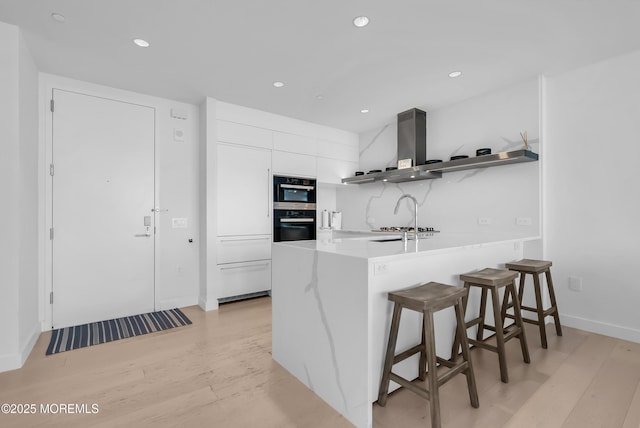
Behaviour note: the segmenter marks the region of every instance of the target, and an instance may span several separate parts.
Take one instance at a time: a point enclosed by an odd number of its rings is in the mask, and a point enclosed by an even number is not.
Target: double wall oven
[[[301,240],[316,240],[316,180],[305,178],[274,176],[274,187],[273,191],[274,199],[274,217],[273,236],[274,242]]]

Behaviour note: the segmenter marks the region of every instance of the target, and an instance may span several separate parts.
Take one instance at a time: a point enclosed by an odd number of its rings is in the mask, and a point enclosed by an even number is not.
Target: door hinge
[[[53,304],[53,292],[50,292],[50,304]]]
[[[54,112],[54,101],[52,98],[50,101],[50,111],[53,112]]]
[[[52,228],[50,228],[50,240],[53,240],[54,234],[54,229]]]
[[[50,164],[50,176],[54,176],[54,164],[52,164],[54,163]]]

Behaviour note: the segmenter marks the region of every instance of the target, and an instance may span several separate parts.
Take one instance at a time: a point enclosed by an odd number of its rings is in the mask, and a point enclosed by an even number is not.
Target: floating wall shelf
[[[432,164],[415,166],[410,168],[400,169],[345,178],[341,179],[343,184],[362,184],[381,181],[397,183],[428,179],[432,179],[441,178],[443,172],[450,172],[496,166],[519,163],[538,161],[538,154],[523,149],[509,152],[503,152],[487,155],[479,156]]]

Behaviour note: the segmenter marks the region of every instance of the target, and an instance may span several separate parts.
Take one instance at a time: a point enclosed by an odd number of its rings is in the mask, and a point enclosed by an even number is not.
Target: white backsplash
[[[442,231],[479,233],[497,231],[512,231],[538,235],[540,228],[540,162],[527,163],[446,173],[439,179],[394,184],[380,182],[367,184],[341,186],[336,192],[336,206],[343,214],[343,229],[376,229],[383,226],[413,226],[413,207],[410,201],[404,202],[397,216],[392,212],[399,197],[406,193],[414,195],[419,203],[419,226],[432,227]],[[475,156],[476,149],[487,147],[494,153],[525,148],[519,133],[527,131],[531,151],[539,153],[538,83],[537,79],[431,112],[426,108],[420,108],[427,111],[427,159],[441,159],[445,162],[455,155]],[[397,165],[397,127],[395,121],[360,135],[360,170],[365,172]],[[517,225],[518,218],[531,220],[531,225]],[[479,224],[479,218],[488,219],[489,224]]]

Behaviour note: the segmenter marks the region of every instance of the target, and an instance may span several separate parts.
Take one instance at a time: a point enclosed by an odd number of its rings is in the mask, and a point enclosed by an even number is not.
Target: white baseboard
[[[633,342],[640,343],[640,330],[630,328],[622,326],[601,322],[573,316],[563,315],[560,316],[562,325],[612,337]]]
[[[219,303],[217,299],[213,299],[213,302],[211,299],[207,300],[204,299],[200,297],[198,300],[198,305],[205,311],[206,311],[218,310],[219,306]]]
[[[39,323],[36,323],[33,328],[28,340],[24,345],[21,351],[21,367],[25,363],[33,349],[34,346],[41,333],[41,331],[39,327]]]
[[[0,372],[3,372],[18,369],[21,367],[19,354],[15,353],[16,354],[10,354],[0,355]]]
[[[0,372],[3,372],[18,369],[22,367],[30,354],[40,334],[39,323],[37,323],[30,334],[27,341],[20,352],[9,354],[0,355]]]
[[[181,308],[189,306],[197,305],[198,303],[195,298],[191,297],[184,297],[180,298],[163,300],[159,302],[160,308],[157,310],[164,310],[176,308]]]

